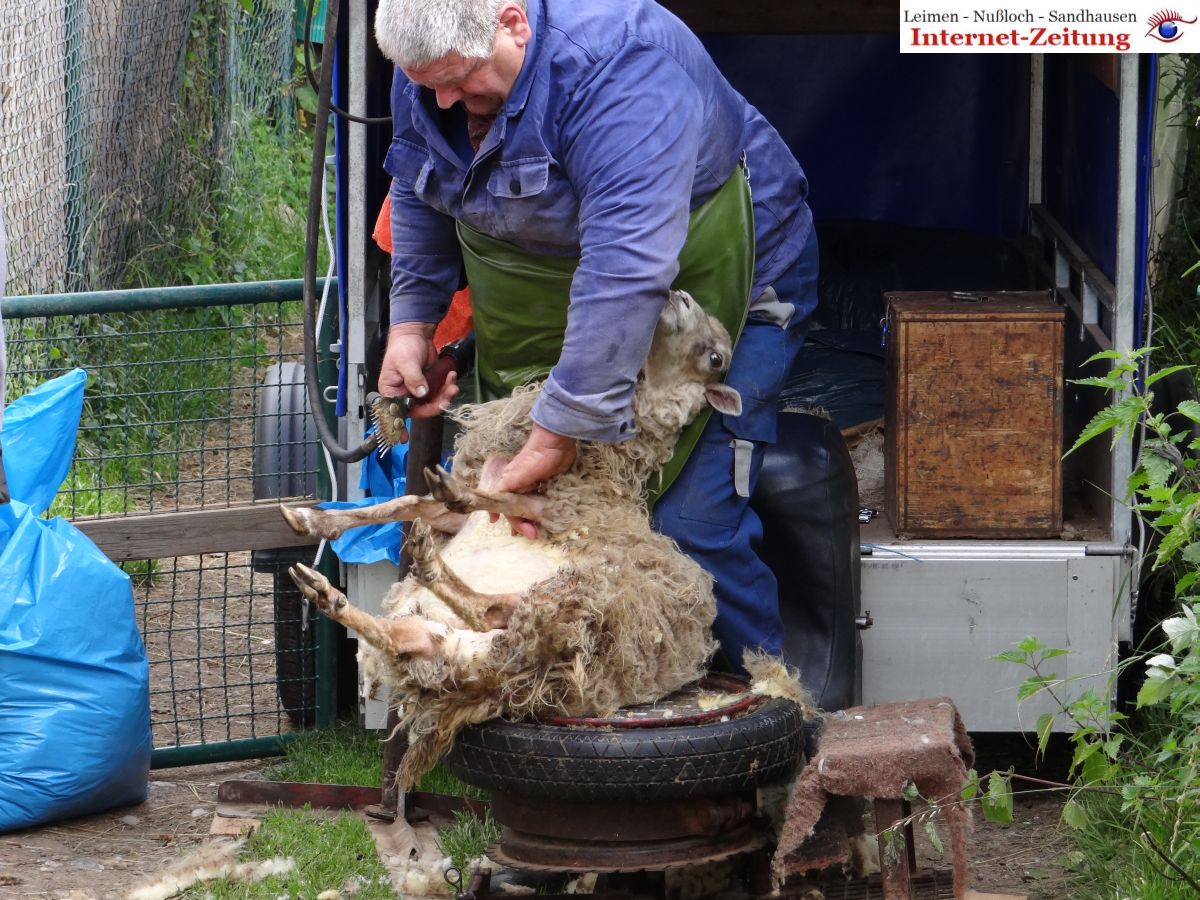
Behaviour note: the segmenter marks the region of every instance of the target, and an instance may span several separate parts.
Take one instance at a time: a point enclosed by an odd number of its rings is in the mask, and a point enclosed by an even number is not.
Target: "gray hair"
[[[508,0],[381,0],[376,14],[375,25],[376,39],[384,55],[394,63],[404,68],[424,67],[453,52],[467,59],[484,59],[490,57],[499,23],[499,12]],[[526,0],[514,0],[524,10]]]

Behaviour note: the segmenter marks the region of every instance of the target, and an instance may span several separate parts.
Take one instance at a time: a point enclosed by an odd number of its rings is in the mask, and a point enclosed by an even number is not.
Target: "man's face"
[[[427,66],[403,68],[405,75],[416,84],[433,91],[440,108],[447,109],[459,101],[468,112],[483,115],[495,115],[501,110],[520,72],[531,33],[525,13],[518,5],[510,3],[505,5],[499,14],[498,27],[491,54],[487,59],[467,59],[453,52]]]
[[[448,109],[458,101],[471,113],[489,115],[498,113],[506,99],[512,84],[507,84],[500,78],[494,63],[494,57],[484,60],[473,59],[469,60],[452,53],[425,67],[404,69],[406,76],[413,82],[434,92],[439,108]]]

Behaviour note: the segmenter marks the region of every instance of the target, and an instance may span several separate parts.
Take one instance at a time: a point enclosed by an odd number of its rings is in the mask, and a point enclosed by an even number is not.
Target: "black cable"
[[[318,81],[313,71],[310,52],[311,48],[311,35],[314,16],[314,10],[317,0],[309,0],[306,4],[306,15],[303,36],[303,42],[305,70],[311,87],[319,93]],[[351,122],[367,125],[389,124],[393,121],[390,115],[382,117],[361,117],[341,108],[330,101],[329,108],[339,116]],[[327,46],[331,43],[329,32],[326,31],[323,43]],[[337,4],[341,0],[327,0],[327,4]],[[327,7],[326,19],[328,23],[329,16]],[[323,52],[322,68],[324,65],[324,50]]]

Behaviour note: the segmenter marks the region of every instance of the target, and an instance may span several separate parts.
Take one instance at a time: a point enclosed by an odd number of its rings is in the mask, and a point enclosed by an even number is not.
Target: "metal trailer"
[[[1067,309],[1066,378],[1078,377],[1080,363],[1099,349],[1128,350],[1139,343],[1146,271],[1149,159],[1156,106],[1157,59],[1149,56],[900,56],[894,7],[876,1],[840,11],[754,1],[728,17],[713,2],[666,2],[698,32],[735,86],[763,111],[791,144],[813,183],[812,204],[819,217],[890,218],[923,227],[968,228],[1036,242],[1042,285],[1056,288]],[[1072,653],[1056,661],[1057,675],[1106,692],[1121,646],[1131,639],[1131,598],[1137,552],[1128,509],[1120,500],[1134,458],[1131,444],[1096,442],[1065,462],[1064,482],[1076,486],[1065,502],[1075,537],[1049,540],[898,540],[880,518],[862,529],[861,608],[875,623],[862,633],[861,698],[866,704],[939,694],[953,697],[972,731],[1030,731],[1050,700],[1017,704],[1016,688],[1027,672],[990,658],[1029,634]],[[336,126],[337,231],[340,284],[348,329],[343,336],[342,434],[347,441],[364,433],[363,402],[371,347],[383,334],[387,262],[370,237],[387,186],[382,166],[389,129],[339,122]],[[391,69],[373,44],[371,0],[344,0],[336,92],[343,106],[360,115],[386,115]],[[397,576],[394,566],[347,566],[347,589],[354,602],[371,608]],[[1107,398],[1094,388],[1069,387],[1065,395],[1065,438],[1068,444]],[[357,474],[342,471],[338,498],[359,496]],[[365,713],[368,726],[383,726],[383,705],[372,702]]]

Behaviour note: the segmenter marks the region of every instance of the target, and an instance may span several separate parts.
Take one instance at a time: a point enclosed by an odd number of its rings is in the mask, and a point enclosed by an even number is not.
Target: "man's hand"
[[[431,339],[436,326],[424,323],[399,323],[389,330],[387,346],[380,373],[378,388],[380,394],[387,397],[400,397],[411,395],[421,400],[412,407],[411,414],[413,419],[431,418],[440,414],[458,392],[457,375],[450,371],[442,387],[435,394],[427,396],[429,388],[424,372],[437,361],[437,353]]]
[[[528,439],[520,451],[505,468],[496,486],[496,490],[518,493],[529,493],[536,489],[540,483],[568,470],[574,462],[577,454],[577,443],[575,439],[557,434],[541,427],[535,423]],[[509,516],[509,522],[513,532],[531,538],[537,538],[538,532],[536,524],[526,519]],[[492,521],[496,521],[499,516],[493,516]]]

